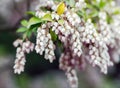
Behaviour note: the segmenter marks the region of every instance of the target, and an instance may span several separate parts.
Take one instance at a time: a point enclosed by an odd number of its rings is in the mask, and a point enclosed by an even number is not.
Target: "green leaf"
[[[99,4],[99,7],[102,8],[106,5],[106,2],[103,0],[101,0]]]
[[[28,31],[27,33],[27,37],[30,38],[32,34],[32,31]]]
[[[32,25],[29,30],[33,32],[34,33],[36,33],[38,28],[40,25],[38,24],[34,25]]]
[[[38,27],[33,27],[32,30],[33,33],[36,33]]]
[[[27,27],[28,23],[27,20],[22,20],[21,23],[22,26]]]
[[[35,12],[33,11],[27,11],[26,14],[30,15],[35,16]]]
[[[32,31],[29,30],[29,31],[24,32],[23,36],[23,40],[27,39],[25,38],[30,38],[32,34]]]
[[[50,29],[50,33],[53,41],[56,41],[57,39],[57,35],[51,30],[53,29]]]
[[[27,28],[30,28],[31,26],[42,22],[42,20],[36,17],[33,17],[29,20]]]
[[[52,21],[52,17],[50,13],[45,14],[42,18],[42,21]]]
[[[97,17],[98,15],[98,11],[93,11],[92,14],[91,12],[89,16],[92,17]]]
[[[100,11],[100,8],[98,4],[93,4],[93,6],[92,4],[93,8],[97,10],[98,11]]]
[[[87,3],[86,6],[88,8],[93,9],[93,6]]]
[[[77,14],[81,17],[85,16],[84,15],[81,11],[78,11]]]
[[[62,25],[64,24],[64,20],[60,19],[62,20],[58,20],[58,22],[61,26]]]
[[[27,28],[23,27],[19,28],[17,31],[18,33],[27,31]]]
[[[113,19],[112,19],[111,15],[107,15],[107,22],[110,24],[111,23]]]
[[[119,14],[120,14],[120,12],[119,8],[116,8],[114,12],[112,13],[116,15]]]

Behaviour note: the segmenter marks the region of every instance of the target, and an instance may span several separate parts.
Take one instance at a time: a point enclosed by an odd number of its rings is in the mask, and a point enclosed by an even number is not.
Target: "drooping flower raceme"
[[[17,39],[13,44],[16,48],[17,46],[16,54],[16,58],[14,68],[14,73],[18,73],[19,74],[24,71],[24,66],[26,61],[25,57],[25,53],[31,53],[29,52],[33,51],[34,48],[34,44],[29,41],[27,41],[23,42],[21,39]]]
[[[117,62],[119,61],[120,49],[120,17],[120,12],[116,9],[115,5],[111,4],[114,1],[110,2],[112,1],[107,2],[103,0],[93,0],[89,1],[83,0],[76,0],[71,3],[72,0],[70,2],[61,2],[61,3],[57,5],[57,3],[52,0],[47,0],[46,2],[42,4],[37,6],[35,14],[35,16],[28,21],[22,21],[22,24],[25,23],[28,25],[22,25],[26,27],[24,27],[18,30],[18,31],[23,32],[25,32],[23,38],[29,39],[27,38],[30,36],[25,34],[30,33],[35,32],[36,34],[36,39],[35,48],[34,44],[27,40],[23,40],[19,39],[14,42],[14,46],[17,47],[15,64],[14,68],[14,72],[19,74],[24,71],[24,66],[26,61],[25,56],[26,53],[29,53],[35,49],[36,53],[43,55],[44,52],[44,58],[52,63],[55,58],[55,54],[54,52],[55,48],[59,45],[63,45],[58,48],[62,48],[61,53],[62,51],[62,53],[59,60],[59,68],[64,71],[68,79],[69,85],[70,83],[71,88],[78,88],[78,83],[77,72],[76,70],[84,67],[85,63],[89,62],[92,66],[96,66],[99,67],[102,73],[107,74],[107,71],[109,66],[113,66],[113,62]],[[101,6],[101,3],[106,3],[105,5]],[[112,11],[108,11],[110,10],[107,8],[111,8],[112,6]],[[97,6],[96,8],[94,5],[95,3]]]
[[[36,45],[35,48],[36,52],[40,54],[41,56],[45,50],[45,59],[47,59],[52,63],[55,58],[54,49],[55,49],[54,46],[53,42],[51,38],[51,35],[48,33],[46,27],[47,29],[48,25],[44,24],[43,23],[42,28],[38,28],[37,33]]]

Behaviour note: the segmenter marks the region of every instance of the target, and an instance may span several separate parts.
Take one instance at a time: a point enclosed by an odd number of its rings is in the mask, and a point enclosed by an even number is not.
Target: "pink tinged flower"
[[[70,85],[71,88],[78,88],[78,80],[76,72],[74,69],[69,70],[71,71],[68,70],[66,74],[68,79],[68,81]]]
[[[14,47],[18,47],[21,43],[22,45],[23,40],[19,39],[17,39],[17,40],[13,42]]]
[[[17,52],[16,57],[15,64],[13,68],[14,68],[14,73],[20,74],[20,73],[24,71],[24,67],[26,60],[25,59],[25,55],[23,51],[22,50],[19,52]],[[18,51],[20,49],[18,46]]]
[[[25,53],[30,53],[28,52],[33,51],[34,45],[34,44],[29,41],[24,41],[26,42],[22,42],[20,45],[20,47],[17,47],[16,53],[16,57],[15,64],[13,68],[14,68],[14,73],[20,74],[20,73],[24,71],[24,66],[26,61],[25,58]]]

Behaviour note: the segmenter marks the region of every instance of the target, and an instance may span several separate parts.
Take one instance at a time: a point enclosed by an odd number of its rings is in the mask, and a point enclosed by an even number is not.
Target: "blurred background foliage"
[[[34,52],[26,56],[27,58],[27,62],[25,68],[25,72],[20,75],[15,75],[13,72],[13,68],[16,50],[13,46],[13,41],[19,37],[21,35],[16,34],[15,31],[19,26],[20,23],[18,22],[24,18],[29,18],[25,13],[30,10],[34,10],[34,8],[38,2],[37,0],[0,0],[0,88],[69,88],[67,81],[67,79],[64,73],[65,72],[60,71],[58,67],[58,59],[60,55],[59,50],[58,48],[56,51],[56,56],[57,58],[52,65],[49,62],[42,58],[44,57],[39,55]],[[96,69],[89,66],[84,70],[78,72],[79,80],[79,88],[120,88],[120,71],[119,66],[120,68],[120,62],[113,67],[109,69],[109,71],[108,75],[104,75],[99,73]],[[32,39],[34,42],[35,40],[34,35]]]

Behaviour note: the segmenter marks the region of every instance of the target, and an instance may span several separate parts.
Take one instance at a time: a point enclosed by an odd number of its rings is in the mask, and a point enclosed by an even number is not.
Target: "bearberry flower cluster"
[[[46,30],[50,27],[48,27],[49,25],[44,24],[43,23],[42,28],[38,28],[37,33],[36,45],[35,48],[36,52],[40,54],[41,56],[45,50],[45,59],[47,59],[52,63],[55,58],[54,49],[55,49],[54,46],[53,42],[51,38],[51,34],[50,36],[49,32],[46,32],[50,30]]]
[[[106,41],[106,44],[111,46],[112,48],[114,45],[114,37],[113,39],[114,34],[113,36],[111,29],[110,31],[110,26],[107,22],[107,13],[105,12],[99,12],[99,26],[100,26],[98,30],[103,37],[104,41],[105,43]]]
[[[46,2],[38,6],[35,15],[35,16],[36,21],[37,25],[40,19],[39,27],[37,27],[36,43],[35,47],[36,53],[40,54],[41,56],[44,52],[44,58],[52,63],[55,58],[54,49],[55,51],[56,45],[55,43],[54,45],[54,41],[61,41],[62,46],[63,50],[59,60],[59,68],[65,71],[69,83],[71,87],[72,88],[77,88],[78,86],[77,69],[79,69],[83,67],[84,63],[88,63],[92,65],[92,66],[96,66],[99,67],[102,73],[107,74],[107,71],[109,66],[113,66],[113,62],[117,62],[119,61],[120,49],[120,18],[120,14],[116,14],[114,13],[119,12],[115,10],[116,7],[113,2],[104,2],[104,0],[84,1],[86,0],[73,0],[73,3],[63,2],[57,5],[53,0],[47,0]],[[25,53],[28,53],[34,49],[34,44],[29,41],[18,40],[14,42],[14,46],[17,47],[16,57],[14,69],[15,73],[19,74],[24,71],[24,66],[26,61],[25,58]],[[102,3],[106,3],[105,6],[100,4]],[[108,11],[110,10],[107,8],[112,8],[112,11]],[[32,18],[29,23],[33,22]],[[95,9],[94,3],[96,3],[96,7]],[[28,29],[31,26],[27,26]]]
[[[19,74],[24,71],[25,61],[26,63],[25,54],[26,53],[31,53],[29,52],[33,51],[34,47],[34,44],[27,40],[28,41],[23,42],[23,40],[19,39],[17,39],[13,44],[16,48],[17,46],[16,54],[16,58],[14,68],[14,73],[18,73]]]

